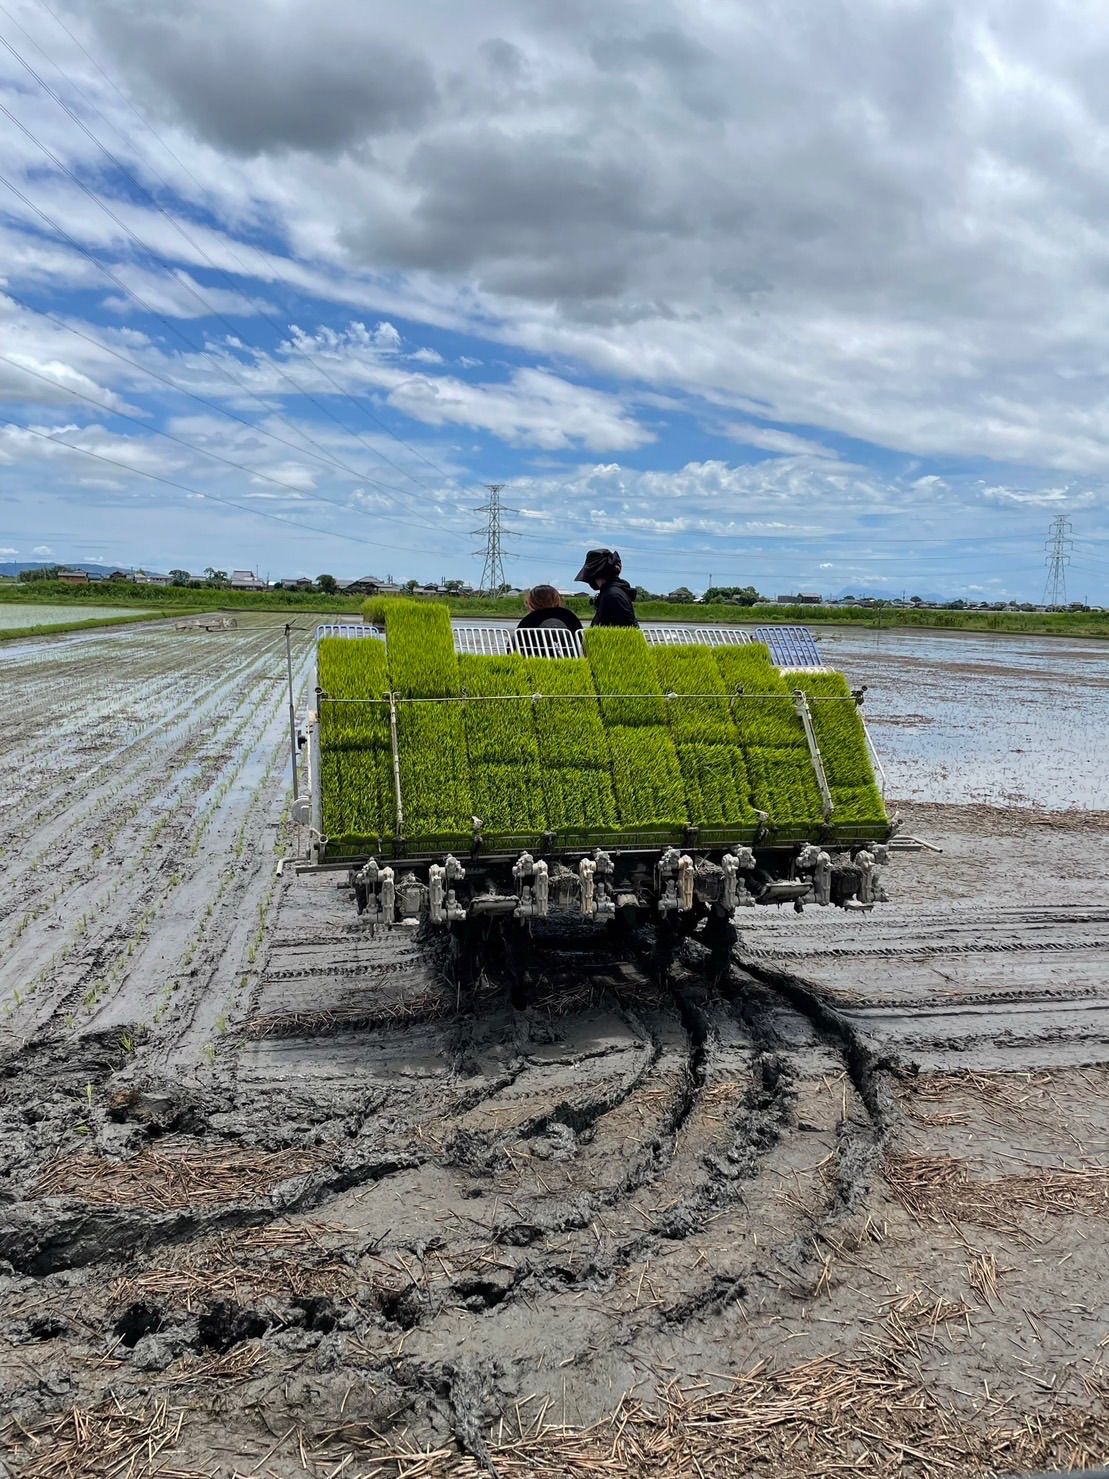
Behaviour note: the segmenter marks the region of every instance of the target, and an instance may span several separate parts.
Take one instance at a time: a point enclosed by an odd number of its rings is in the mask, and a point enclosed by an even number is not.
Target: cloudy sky
[[[617,544],[629,576],[653,589],[751,581],[764,589],[1041,597],[1047,528],[1062,513],[1074,524],[1069,594],[1109,603],[1109,37],[1100,8],[1077,0],[761,0],[470,0],[249,0],[2,0],[0,7],[0,559],[92,559],[164,569],[251,566],[264,573],[479,577],[474,530],[486,482],[506,483],[511,580],[570,580],[586,546]]]

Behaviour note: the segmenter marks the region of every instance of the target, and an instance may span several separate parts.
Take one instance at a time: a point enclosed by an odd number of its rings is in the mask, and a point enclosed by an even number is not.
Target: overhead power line
[[[224,505],[259,518],[333,538],[377,548],[387,548],[411,554],[411,546],[399,546],[385,543],[375,538],[365,538],[343,531],[323,528],[281,515],[272,514],[151,471],[137,467],[122,460],[98,453],[55,435],[5,419],[2,424],[13,430],[68,449],[95,460],[121,469],[130,473],[177,489],[200,499]],[[427,546],[425,552],[448,556],[455,551]]]

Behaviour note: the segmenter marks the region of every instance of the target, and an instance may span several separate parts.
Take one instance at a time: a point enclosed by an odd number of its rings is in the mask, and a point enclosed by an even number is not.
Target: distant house
[[[308,590],[313,588],[314,583],[310,577],[303,577],[287,578],[274,582],[274,588],[292,591]]]
[[[133,578],[130,572],[119,570],[114,570],[105,574],[103,578],[106,582],[129,581]]]
[[[59,570],[54,578],[61,582],[73,585],[86,585],[90,583],[89,573],[81,570]]]
[[[232,570],[229,583],[232,590],[249,591],[263,591],[267,587],[252,570]]]
[[[800,592],[793,594],[777,595],[776,604],[807,604],[818,605],[823,604],[823,598],[820,593],[812,592]]]
[[[337,581],[337,585],[344,595],[365,595],[394,594],[400,592],[401,588],[397,583],[369,575],[349,581]]]

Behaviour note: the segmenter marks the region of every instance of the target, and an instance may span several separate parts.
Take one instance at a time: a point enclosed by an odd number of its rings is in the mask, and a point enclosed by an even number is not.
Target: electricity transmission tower
[[[1050,607],[1066,606],[1066,567],[1070,562],[1070,552],[1073,546],[1071,535],[1071,522],[1067,516],[1059,515],[1052,522],[1048,538],[1045,544],[1047,572],[1044,595],[1044,605]]]
[[[479,590],[482,595],[499,595],[502,586],[506,584],[503,565],[502,542],[512,532],[502,529],[501,518],[502,513],[515,513],[520,511],[501,505],[500,495],[505,484],[488,484],[489,501],[474,511],[486,516],[485,522],[481,528],[471,532],[484,538],[484,546],[473,551],[473,555],[483,555],[484,561]]]

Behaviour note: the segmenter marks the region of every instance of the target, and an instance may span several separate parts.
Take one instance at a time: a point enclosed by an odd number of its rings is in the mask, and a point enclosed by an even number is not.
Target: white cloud
[[[50,546],[44,545],[36,545],[33,549],[33,553],[38,556],[47,557],[51,556],[54,552]]]
[[[835,452],[822,444],[788,432],[767,427],[761,427],[748,423],[729,423],[724,429],[725,435],[741,444],[787,455],[833,458],[837,456]]]

